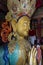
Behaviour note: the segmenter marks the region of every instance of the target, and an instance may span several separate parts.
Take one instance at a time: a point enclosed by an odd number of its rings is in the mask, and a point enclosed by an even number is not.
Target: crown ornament
[[[20,16],[24,15],[28,15],[30,18],[34,12],[36,8],[35,6],[36,4],[36,0],[7,0],[7,4],[8,8],[12,15],[12,17],[16,19],[17,20]]]

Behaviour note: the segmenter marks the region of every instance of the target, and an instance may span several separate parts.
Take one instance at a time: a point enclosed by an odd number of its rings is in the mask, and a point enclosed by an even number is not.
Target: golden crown
[[[15,19],[19,19],[17,18],[20,17],[22,15],[29,15],[27,16],[31,17],[36,8],[35,6],[36,4],[36,0],[7,0],[7,4],[8,8],[12,15]]]

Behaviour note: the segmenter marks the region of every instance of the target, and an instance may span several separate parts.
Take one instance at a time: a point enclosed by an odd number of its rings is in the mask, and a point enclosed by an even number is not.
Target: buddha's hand
[[[31,50],[28,54],[28,59],[29,65],[37,65],[36,57],[37,53],[37,51],[35,47],[33,46]]]

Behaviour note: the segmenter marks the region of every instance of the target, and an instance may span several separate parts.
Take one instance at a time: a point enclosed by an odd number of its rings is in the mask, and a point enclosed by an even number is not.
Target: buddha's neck
[[[24,40],[24,37],[17,34],[17,39],[20,40]]]

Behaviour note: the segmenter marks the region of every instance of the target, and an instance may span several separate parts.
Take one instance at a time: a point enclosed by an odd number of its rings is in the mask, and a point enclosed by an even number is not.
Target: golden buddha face
[[[17,33],[22,36],[27,36],[28,34],[28,32],[30,28],[30,19],[26,16],[24,16],[20,18],[17,24]]]

